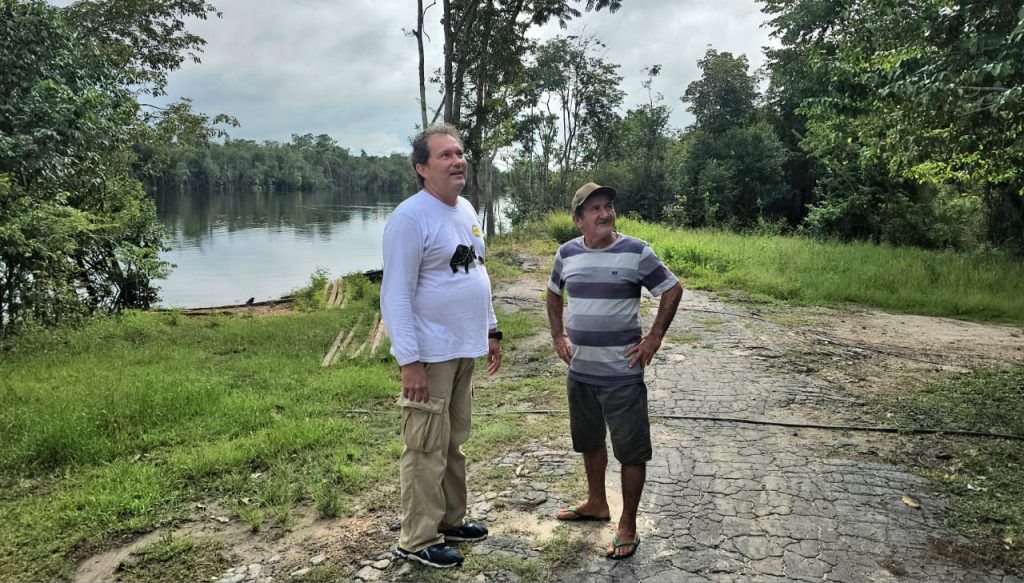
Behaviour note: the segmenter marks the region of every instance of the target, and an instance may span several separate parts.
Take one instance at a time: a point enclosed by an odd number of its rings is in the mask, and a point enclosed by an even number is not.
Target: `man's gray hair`
[[[418,133],[412,140],[412,152],[410,156],[411,165],[419,187],[423,189],[424,183],[424,178],[415,170],[418,164],[427,164],[430,154],[428,143],[430,137],[436,135],[448,135],[456,139],[459,143],[460,147],[464,146],[462,138],[457,128],[450,124],[443,123],[431,126]]]

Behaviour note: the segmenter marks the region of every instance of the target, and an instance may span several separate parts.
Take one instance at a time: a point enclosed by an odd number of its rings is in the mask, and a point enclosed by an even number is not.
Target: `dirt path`
[[[709,293],[687,291],[665,343],[648,372],[655,453],[642,502],[640,531],[643,541],[634,559],[616,562],[603,559],[603,548],[614,532],[609,524],[559,524],[550,517],[581,491],[579,456],[571,453],[566,436],[478,464],[508,468],[508,486],[501,491],[471,492],[470,516],[490,523],[492,537],[465,549],[471,559],[489,558],[496,568],[469,577],[447,571],[445,580],[519,581],[516,571],[502,568],[502,561],[531,561],[539,557],[541,543],[557,535],[581,542],[574,566],[563,573],[563,581],[977,581],[1018,582],[1022,580],[990,568],[966,568],[935,550],[937,540],[956,540],[958,535],[942,527],[945,508],[922,479],[881,461],[898,442],[887,434],[784,427],[671,417],[706,417],[814,424],[868,424],[860,395],[871,390],[893,390],[904,378],[978,364],[1024,363],[1024,339],[1020,328],[969,324],[953,320],[822,309],[789,309],[772,317],[791,324],[776,325],[740,305],[724,303]],[[391,557],[393,518],[367,512],[348,520],[318,521],[311,514],[274,541],[236,533],[231,554],[235,567],[220,580],[224,583],[299,581],[317,561],[350,562],[360,580],[417,581],[427,573]],[[541,313],[543,282],[526,277],[499,292],[497,302],[506,309]],[[75,581],[108,581],[112,569],[137,543],[83,563]],[[533,374],[564,375],[564,365],[554,358],[530,365]],[[613,515],[618,514],[618,474],[608,473]],[[545,332],[520,344],[521,352],[548,343]],[[656,300],[646,299],[646,327],[656,310]],[[905,503],[904,496],[918,501],[919,509]]]

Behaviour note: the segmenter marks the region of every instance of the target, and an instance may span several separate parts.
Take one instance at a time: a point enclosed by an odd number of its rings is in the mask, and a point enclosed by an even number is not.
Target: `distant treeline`
[[[263,141],[225,139],[223,143],[210,141],[185,145],[151,142],[138,145],[139,162],[135,171],[149,193],[227,191],[265,192],[335,190],[351,193],[411,193],[417,189],[407,154],[392,154],[388,156],[354,155],[328,135],[293,135],[290,142]]]

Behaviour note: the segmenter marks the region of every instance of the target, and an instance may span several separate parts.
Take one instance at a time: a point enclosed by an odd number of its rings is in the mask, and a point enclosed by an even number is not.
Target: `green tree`
[[[212,139],[227,139],[229,134],[220,125],[239,126],[238,122],[233,117],[222,114],[211,116],[193,111],[191,99],[185,98],[164,107],[142,108],[141,123],[137,129],[134,146],[136,157],[133,166],[133,172],[150,192],[173,185],[180,190],[195,188],[211,188],[221,180],[219,169],[210,157],[209,149]]]
[[[177,67],[184,55],[195,55],[203,41],[185,32],[181,20],[187,16],[205,17],[212,7],[200,1],[105,2],[80,2],[59,9],[39,0],[1,0],[0,5],[0,325],[4,328],[28,318],[52,323],[99,311],[149,305],[157,296],[152,281],[163,274],[166,266],[159,258],[163,234],[156,221],[154,205],[131,174],[135,154],[133,148],[142,125],[137,94],[160,94],[168,72]]]
[[[659,64],[644,69],[649,75],[642,85],[648,92],[648,102],[628,111],[621,119],[616,116],[611,124],[597,132],[597,151],[591,173],[598,183],[615,185],[620,194],[616,199],[616,209],[623,214],[637,214],[648,220],[662,220],[666,209],[672,201],[674,194],[668,179],[675,134],[667,125],[671,111],[663,102],[663,95],[653,92],[653,84],[661,69]]]
[[[622,103],[625,93],[618,87],[623,78],[618,73],[619,66],[608,62],[598,55],[605,45],[594,37],[557,37],[538,47],[534,72],[540,82],[539,89],[554,96],[558,106],[557,114],[560,121],[561,150],[558,157],[559,177],[557,192],[564,194],[572,190],[570,181],[581,162],[594,160],[599,137],[607,131],[617,118],[615,111]]]
[[[521,112],[514,124],[520,157],[515,163],[509,196],[514,203],[513,222],[533,219],[553,210],[564,210],[581,167],[590,166],[598,160],[599,141],[609,132],[618,119],[615,110],[622,104],[624,93],[619,87],[622,77],[617,73],[618,67],[598,56],[604,45],[593,37],[559,36],[533,48],[533,60],[527,66],[520,92],[522,102]]]
[[[709,49],[698,63],[703,76],[689,85],[681,99],[689,104],[696,121],[683,138],[687,143],[685,154],[674,173],[678,196],[673,214],[676,219],[691,225],[749,227],[763,214],[775,219],[781,215],[790,192],[784,169],[789,155],[773,129],[759,113],[755,79],[747,72],[749,67],[746,57]]]
[[[734,57],[728,52],[720,52],[710,47],[702,59],[697,62],[702,72],[701,78],[689,84],[680,100],[690,104],[687,109],[694,115],[697,127],[712,132],[724,131],[748,123],[754,112],[757,95],[755,79],[748,73],[749,63],[745,55]]]
[[[965,196],[980,196],[988,210],[988,236],[993,242],[1024,248],[1024,138],[1024,68],[1024,8],[1010,0],[972,0],[953,4],[939,0],[894,3],[877,0],[845,0],[838,2],[803,0],[762,0],[783,47],[768,56],[773,82],[805,121],[804,150],[815,155],[836,156],[814,160],[823,173],[817,206],[831,206],[825,216],[842,207],[851,208],[857,205],[843,203],[844,191],[851,197],[856,189],[840,187],[844,180],[823,175],[839,171],[849,147],[868,180],[885,177],[879,187],[895,200],[875,208],[900,207],[901,211],[890,215],[903,222],[909,203],[922,224],[943,216],[955,223],[964,221],[943,211],[944,197],[932,197],[930,193],[946,191],[942,185],[951,184]],[[877,215],[873,235],[895,231],[884,216]],[[949,229],[932,226],[925,231],[945,232]],[[943,236],[930,244],[942,244]]]
[[[518,109],[518,92],[503,89],[521,78],[524,57],[530,44],[528,33],[533,28],[555,20],[564,28],[570,20],[582,14],[567,0],[443,0],[441,22],[444,33],[444,66],[437,76],[441,84],[443,120],[460,128],[463,132],[471,174],[469,199],[475,208],[479,208],[480,168],[489,169],[498,148],[510,145],[515,132],[512,119]],[[617,11],[621,4],[621,0],[587,0],[585,9]],[[413,33],[422,52],[422,21],[425,10],[421,2],[417,2],[417,28]],[[421,119],[426,122],[424,69],[420,66]]]

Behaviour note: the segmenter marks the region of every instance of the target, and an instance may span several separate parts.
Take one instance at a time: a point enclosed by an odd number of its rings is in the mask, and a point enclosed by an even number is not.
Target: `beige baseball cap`
[[[593,182],[588,182],[579,188],[576,192],[572,200],[571,207],[571,211],[575,214],[576,210],[592,195],[597,194],[606,194],[613,200],[617,194],[617,191],[611,187],[601,186]]]

